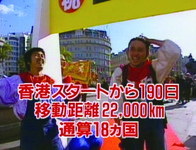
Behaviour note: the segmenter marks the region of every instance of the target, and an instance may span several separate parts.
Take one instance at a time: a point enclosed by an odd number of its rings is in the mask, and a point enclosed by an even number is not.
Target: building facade
[[[120,66],[121,65],[127,64],[128,62],[127,55],[126,54],[126,50],[128,49],[126,49],[122,51],[117,54],[112,53],[111,58],[111,73],[112,71],[112,74],[115,69],[116,68]]]
[[[0,60],[0,80],[2,78],[4,74],[3,69],[3,65],[4,67],[2,60]],[[0,37],[0,49],[2,49],[2,48],[5,43],[6,42],[4,38]]]
[[[5,59],[5,66],[4,70],[6,75],[11,75],[20,73],[19,72],[19,67],[18,62],[21,56],[24,55],[25,52],[27,47],[27,41],[29,34],[19,33],[11,33],[6,36],[4,36],[4,38],[12,47],[12,52],[9,57],[10,58]]]
[[[86,60],[90,60],[94,62],[93,69],[99,75],[99,79],[104,78],[109,81],[111,76],[110,69],[110,64],[111,46],[110,39],[107,35],[107,32],[102,30],[82,29],[81,30],[69,31],[70,32],[61,33],[59,34],[60,42],[60,46],[61,48],[65,48],[70,52],[71,52],[73,57],[73,61]]]

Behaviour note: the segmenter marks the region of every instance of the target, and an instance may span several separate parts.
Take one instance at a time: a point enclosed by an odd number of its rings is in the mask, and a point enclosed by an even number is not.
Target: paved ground
[[[174,131],[176,132],[178,136],[185,145],[189,150],[195,150],[196,148],[196,99],[194,99],[189,102],[183,105],[177,105],[176,102],[170,103],[165,104],[166,108],[166,111],[168,119],[169,124],[173,127]]]
[[[166,111],[169,123],[177,134],[183,143],[184,143],[188,150],[195,150],[196,148],[196,99],[194,99],[190,101],[190,102],[183,105],[177,105],[176,102],[172,102],[168,103],[165,104],[166,107]],[[9,108],[0,108],[0,150],[7,149],[5,148],[10,148],[10,150],[19,150],[19,130],[18,130],[20,125],[17,119],[13,116],[13,111]],[[90,95],[87,99],[87,100],[92,101],[96,100],[96,99],[94,95]],[[102,100],[99,102],[107,101],[107,97],[102,95]],[[7,128],[6,132],[1,132],[2,130]],[[10,143],[5,143],[9,141],[15,141]],[[4,122],[1,122],[3,118]],[[101,118],[98,120],[102,120]]]

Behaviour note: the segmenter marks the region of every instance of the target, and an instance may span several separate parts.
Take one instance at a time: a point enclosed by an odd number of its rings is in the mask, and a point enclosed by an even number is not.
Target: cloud
[[[13,4],[8,5],[8,6],[1,4],[0,5],[0,15],[1,13],[4,14],[15,14],[15,15],[20,17],[24,15],[25,14],[21,11],[17,9],[15,9]]]

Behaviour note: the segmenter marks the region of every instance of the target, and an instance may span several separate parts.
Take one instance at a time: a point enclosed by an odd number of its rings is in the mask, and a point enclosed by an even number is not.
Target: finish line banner
[[[141,18],[158,15],[171,13],[183,11],[188,10],[196,9],[196,4],[195,0],[137,0],[50,0],[50,32],[51,34],[84,28],[106,24],[117,22],[134,19]]]

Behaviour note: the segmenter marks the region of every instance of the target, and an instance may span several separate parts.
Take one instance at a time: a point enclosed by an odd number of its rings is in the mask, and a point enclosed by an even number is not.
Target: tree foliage
[[[3,63],[6,58],[9,58],[9,55],[12,51],[12,46],[6,42],[0,49],[0,63]]]
[[[23,72],[27,72],[27,70],[25,66],[24,55],[20,57],[18,61],[19,68],[19,72],[22,73]]]
[[[67,50],[66,47],[61,47],[60,52],[65,58],[66,60],[66,62],[71,62],[73,57],[72,53]]]

